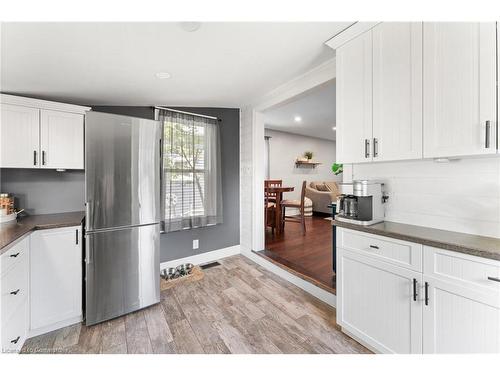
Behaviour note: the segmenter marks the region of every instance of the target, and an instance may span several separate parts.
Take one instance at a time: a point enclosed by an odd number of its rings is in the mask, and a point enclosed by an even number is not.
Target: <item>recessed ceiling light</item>
[[[294,119],[295,122],[301,122],[302,120],[303,119],[299,116],[295,116]]]
[[[155,74],[158,79],[167,79],[171,77],[170,73],[166,72],[159,72]]]
[[[332,129],[334,131],[336,131],[337,127],[336,129],[336,126],[333,126]]]
[[[181,29],[187,32],[193,32],[198,30],[201,26],[201,22],[179,22],[179,25]]]

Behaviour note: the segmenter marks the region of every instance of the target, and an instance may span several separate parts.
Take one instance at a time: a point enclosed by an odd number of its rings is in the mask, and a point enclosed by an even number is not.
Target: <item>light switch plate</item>
[[[194,240],[193,241],[193,249],[198,249],[199,247],[199,241],[200,240],[196,239]]]

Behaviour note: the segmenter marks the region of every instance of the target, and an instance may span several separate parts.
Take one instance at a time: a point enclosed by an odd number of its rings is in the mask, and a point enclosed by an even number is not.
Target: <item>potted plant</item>
[[[313,157],[313,152],[309,151],[307,151],[304,153],[304,157],[308,160],[306,161],[311,161]]]
[[[331,168],[333,173],[336,175],[338,175],[342,173],[343,171],[343,164],[334,163]]]

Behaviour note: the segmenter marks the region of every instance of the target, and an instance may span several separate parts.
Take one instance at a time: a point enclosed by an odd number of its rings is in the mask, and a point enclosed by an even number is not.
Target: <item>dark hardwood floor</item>
[[[271,228],[266,230],[266,249],[256,253],[278,265],[328,291],[336,293],[336,281],[335,274],[332,267],[332,234],[331,221],[327,220],[323,217],[314,216],[306,218],[306,235],[302,234],[301,228],[299,223],[287,222],[283,236],[272,235]]]

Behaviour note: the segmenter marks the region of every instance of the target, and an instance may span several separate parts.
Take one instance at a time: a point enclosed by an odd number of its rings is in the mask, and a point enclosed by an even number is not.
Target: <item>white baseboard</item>
[[[83,315],[80,315],[75,317],[69,318],[59,322],[46,326],[36,329],[34,329],[30,330],[27,336],[29,338],[37,336],[62,328],[78,323],[79,323],[83,321]]]
[[[241,254],[282,278],[300,288],[324,302],[332,307],[336,307],[336,296],[333,294],[289,272],[278,266],[258,255],[250,251],[241,250]]]
[[[175,267],[181,264],[186,263],[191,263],[195,265],[202,264],[209,262],[215,261],[220,259],[234,255],[240,254],[240,245],[236,245],[234,246],[228,247],[195,255],[187,257],[160,263],[160,270],[162,270],[171,267]]]

